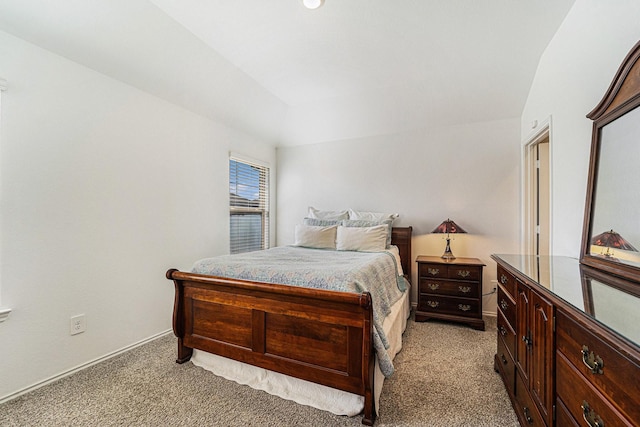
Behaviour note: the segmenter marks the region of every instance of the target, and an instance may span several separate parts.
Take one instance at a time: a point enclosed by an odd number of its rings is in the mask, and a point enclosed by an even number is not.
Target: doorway
[[[546,126],[524,146],[524,228],[523,245],[526,254],[543,255],[551,255],[551,196],[550,147],[549,126]]]

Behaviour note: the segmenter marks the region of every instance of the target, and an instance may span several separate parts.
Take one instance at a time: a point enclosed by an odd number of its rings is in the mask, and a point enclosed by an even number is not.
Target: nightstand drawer
[[[431,294],[427,295],[421,294],[419,300],[418,310],[427,312],[431,312],[463,316],[476,317],[479,313],[479,305],[477,300],[464,298],[456,298],[433,295]]]
[[[459,280],[472,281],[476,281],[480,280],[482,272],[482,268],[469,266],[460,265],[462,266],[449,266],[448,270],[448,274],[449,278]]]
[[[418,270],[419,278],[448,278],[448,265],[418,263]]]
[[[437,294],[466,297],[477,297],[479,292],[479,283],[475,282],[462,282],[447,280],[440,280],[424,278],[419,278],[419,289],[420,293]]]
[[[431,278],[452,279],[468,281],[479,281],[482,274],[482,268],[477,266],[457,265],[431,264],[421,263],[420,262],[418,272],[420,278]]]

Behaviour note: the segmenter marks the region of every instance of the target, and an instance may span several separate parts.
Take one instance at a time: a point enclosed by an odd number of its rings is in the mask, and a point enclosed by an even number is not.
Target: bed
[[[184,363],[190,360],[195,351],[198,366],[215,365],[227,360],[295,379],[361,398],[362,402],[363,424],[373,425],[376,414],[376,401],[381,390],[382,380],[389,370],[387,357],[392,359],[399,348],[398,340],[404,329],[408,307],[408,290],[388,308],[393,315],[386,328],[393,324],[396,331],[388,337],[378,310],[374,306],[377,290],[350,292],[322,289],[238,278],[221,277],[172,269],[165,275],[176,284],[173,318],[173,330],[178,339],[178,363]],[[412,227],[392,227],[391,244],[397,248],[402,271],[410,273],[411,239]],[[380,354],[381,345],[389,347],[388,354]],[[234,364],[229,370],[239,369]]]

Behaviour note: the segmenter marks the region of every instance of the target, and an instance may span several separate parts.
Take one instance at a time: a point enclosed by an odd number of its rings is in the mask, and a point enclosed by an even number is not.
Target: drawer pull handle
[[[507,365],[508,362],[507,361],[506,356],[505,358],[504,354],[501,354],[501,359],[503,364],[506,365]]]
[[[586,421],[589,427],[604,427],[604,423],[600,416],[596,414],[594,410],[590,408],[590,407],[587,401],[583,401],[581,406],[584,420]]]
[[[469,270],[460,270],[457,272],[458,276],[459,276],[463,278],[469,277],[471,273]]]
[[[429,274],[435,276],[439,274],[439,269],[437,268],[428,268],[427,270]]]
[[[459,304],[458,307],[461,311],[465,311],[465,312],[470,310],[472,306],[468,305]]]
[[[501,273],[500,281],[503,285],[507,283],[508,279],[506,275],[502,274]]]
[[[500,325],[499,329],[499,333],[500,332],[502,336],[505,336],[507,332],[504,326]]]
[[[440,286],[439,284],[435,283],[429,283],[428,286],[431,290],[437,290]]]
[[[439,306],[439,302],[437,301],[429,301],[431,300],[427,301],[427,305],[428,305],[433,308],[435,308]]]
[[[500,306],[504,312],[505,311],[506,311],[508,307],[508,304],[503,298],[500,302]]]
[[[528,407],[524,407],[523,410],[525,419],[529,424],[533,424],[534,422],[533,418],[531,416],[530,411]]]
[[[458,286],[459,290],[464,293],[469,293],[471,291],[471,287],[469,286]]]
[[[525,335],[526,336],[522,336],[522,340],[527,346],[531,347],[532,345],[532,339],[529,337]]]
[[[581,350],[583,363],[590,369],[593,374],[603,374],[603,370],[604,364],[603,360],[600,356],[596,355],[592,352],[590,352],[588,346],[583,345],[582,352]]]

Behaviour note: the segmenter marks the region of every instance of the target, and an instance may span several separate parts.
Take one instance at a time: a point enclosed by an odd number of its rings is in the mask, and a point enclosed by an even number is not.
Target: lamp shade
[[[630,251],[636,251],[638,250],[634,247],[625,239],[618,233],[613,230],[611,230],[602,233],[591,238],[591,243],[592,245],[618,249]]]
[[[464,233],[468,233],[453,221],[448,218],[435,228],[431,233],[436,233],[441,234],[445,233],[447,234]]]

